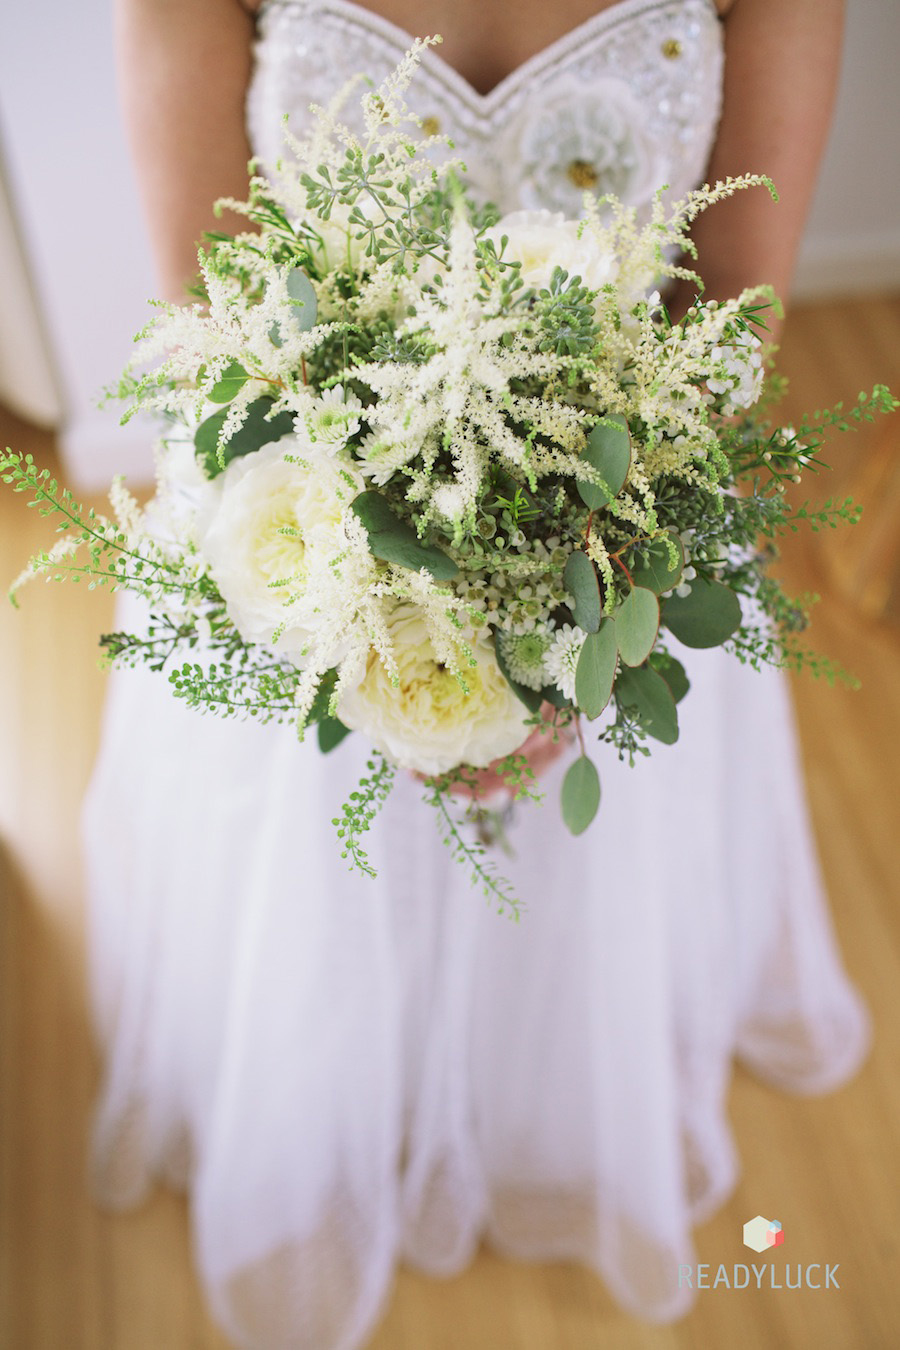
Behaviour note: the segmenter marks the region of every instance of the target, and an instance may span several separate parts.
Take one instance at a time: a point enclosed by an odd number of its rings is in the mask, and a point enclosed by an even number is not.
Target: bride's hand
[[[567,747],[571,740],[571,734],[560,730],[555,735],[548,729],[535,728],[516,753],[524,757],[536,779],[554,763]],[[504,759],[498,759],[486,768],[471,771],[468,783],[454,783],[449,789],[451,793],[472,800],[480,800],[501,792],[510,792],[501,771]],[[542,717],[545,723],[551,722],[554,712],[553,706],[546,702],[542,708]],[[417,773],[415,777],[425,782],[425,776]]]

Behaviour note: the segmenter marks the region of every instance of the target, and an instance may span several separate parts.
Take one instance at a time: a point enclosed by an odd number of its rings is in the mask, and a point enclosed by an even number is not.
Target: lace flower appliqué
[[[519,183],[509,192],[526,208],[545,207],[575,217],[581,214],[584,193],[615,194],[626,206],[646,201],[661,184],[663,169],[658,152],[647,128],[645,112],[625,82],[611,78],[587,85],[578,83],[559,93],[552,103],[526,107],[513,134],[508,163],[517,165]]]

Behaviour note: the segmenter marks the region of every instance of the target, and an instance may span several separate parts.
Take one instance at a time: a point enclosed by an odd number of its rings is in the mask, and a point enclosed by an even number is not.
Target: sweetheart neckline
[[[422,53],[422,64],[434,72],[476,113],[487,115],[507,98],[510,92],[575,48],[582,48],[610,30],[672,2],[672,0],[615,0],[615,2],[591,16],[519,64],[484,95],[432,46]],[[353,0],[310,0],[321,9],[342,15],[359,28],[368,28],[397,47],[399,55],[407,51],[416,38],[403,27]],[[289,7],[296,0],[262,0],[257,13],[258,20],[276,6]],[[714,0],[701,0],[718,23],[719,17]]]

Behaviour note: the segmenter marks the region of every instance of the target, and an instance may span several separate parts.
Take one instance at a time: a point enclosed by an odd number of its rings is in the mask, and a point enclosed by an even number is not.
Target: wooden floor
[[[840,1291],[709,1290],[683,1322],[667,1327],[650,1327],[619,1312],[595,1277],[574,1267],[522,1267],[485,1252],[462,1277],[441,1283],[402,1270],[391,1305],[370,1350],[714,1350],[724,1347],[805,1350],[887,1350],[900,1344],[900,782],[900,629],[866,617],[822,561],[831,537],[801,540],[791,550],[784,569],[796,586],[825,594],[814,631],[815,642],[862,677],[862,691],[832,690],[805,677],[795,687],[811,803],[843,951],[872,1011],[877,1037],[871,1059],[853,1085],[825,1099],[789,1099],[736,1072],[729,1106],[744,1170],[734,1197],[696,1234],[700,1261],[729,1266],[749,1255],[740,1243],[742,1222],[759,1213],[783,1221],[786,1261],[840,1263]],[[95,746],[104,677],[96,668],[93,644],[110,619],[111,598],[101,593],[39,585],[23,595],[21,613],[0,605],[0,1140],[0,1347],[24,1350],[222,1350],[226,1343],[209,1321],[193,1274],[186,1209],[182,1199],[163,1192],[131,1216],[103,1215],[91,1203],[85,1181],[86,1140],[97,1075],[86,1010],[76,816]],[[878,299],[797,310],[788,324],[781,364],[793,380],[787,415],[856,393],[877,378],[900,390],[900,299]],[[0,582],[4,584],[48,537],[43,522],[4,495],[0,500]],[[820,492],[852,490],[875,441],[867,429],[832,445],[833,473]],[[51,456],[51,440],[7,418],[0,435],[17,448]],[[870,500],[871,529],[877,524],[879,500]],[[857,526],[861,549],[869,522]]]

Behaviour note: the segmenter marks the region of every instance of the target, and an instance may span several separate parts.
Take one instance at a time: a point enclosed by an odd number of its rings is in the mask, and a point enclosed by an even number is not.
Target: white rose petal
[[[231,462],[220,478],[217,500],[203,522],[198,543],[234,624],[246,642],[271,642],[277,630],[284,629],[276,645],[287,653],[305,647],[318,625],[316,615],[324,600],[321,584],[311,587],[309,577],[328,583],[331,561],[347,547],[342,521],[344,511],[363,484],[359,475],[318,450],[300,435],[292,435]],[[285,455],[302,456],[304,463],[290,463]]]
[[[527,712],[500,671],[490,639],[480,634],[471,642],[478,665],[464,669],[469,692],[465,693],[455,675],[436,661],[422,612],[414,605],[399,605],[388,620],[399,678],[396,686],[375,653],[370,654],[366,673],[360,684],[343,696],[337,714],[346,725],[365,734],[373,745],[402,767],[430,775],[444,773],[462,764],[483,768],[497,758],[517,750],[528,736]]]
[[[562,214],[544,210],[512,212],[485,233],[494,241],[499,253],[501,239],[506,236],[508,241],[503,255],[505,259],[521,263],[520,274],[526,286],[541,289],[549,286],[554,269],[561,266],[570,276],[579,275],[587,288],[597,290],[612,279],[616,270],[614,258],[602,251],[590,231],[586,230],[579,236],[579,225],[577,221],[566,219]]]

